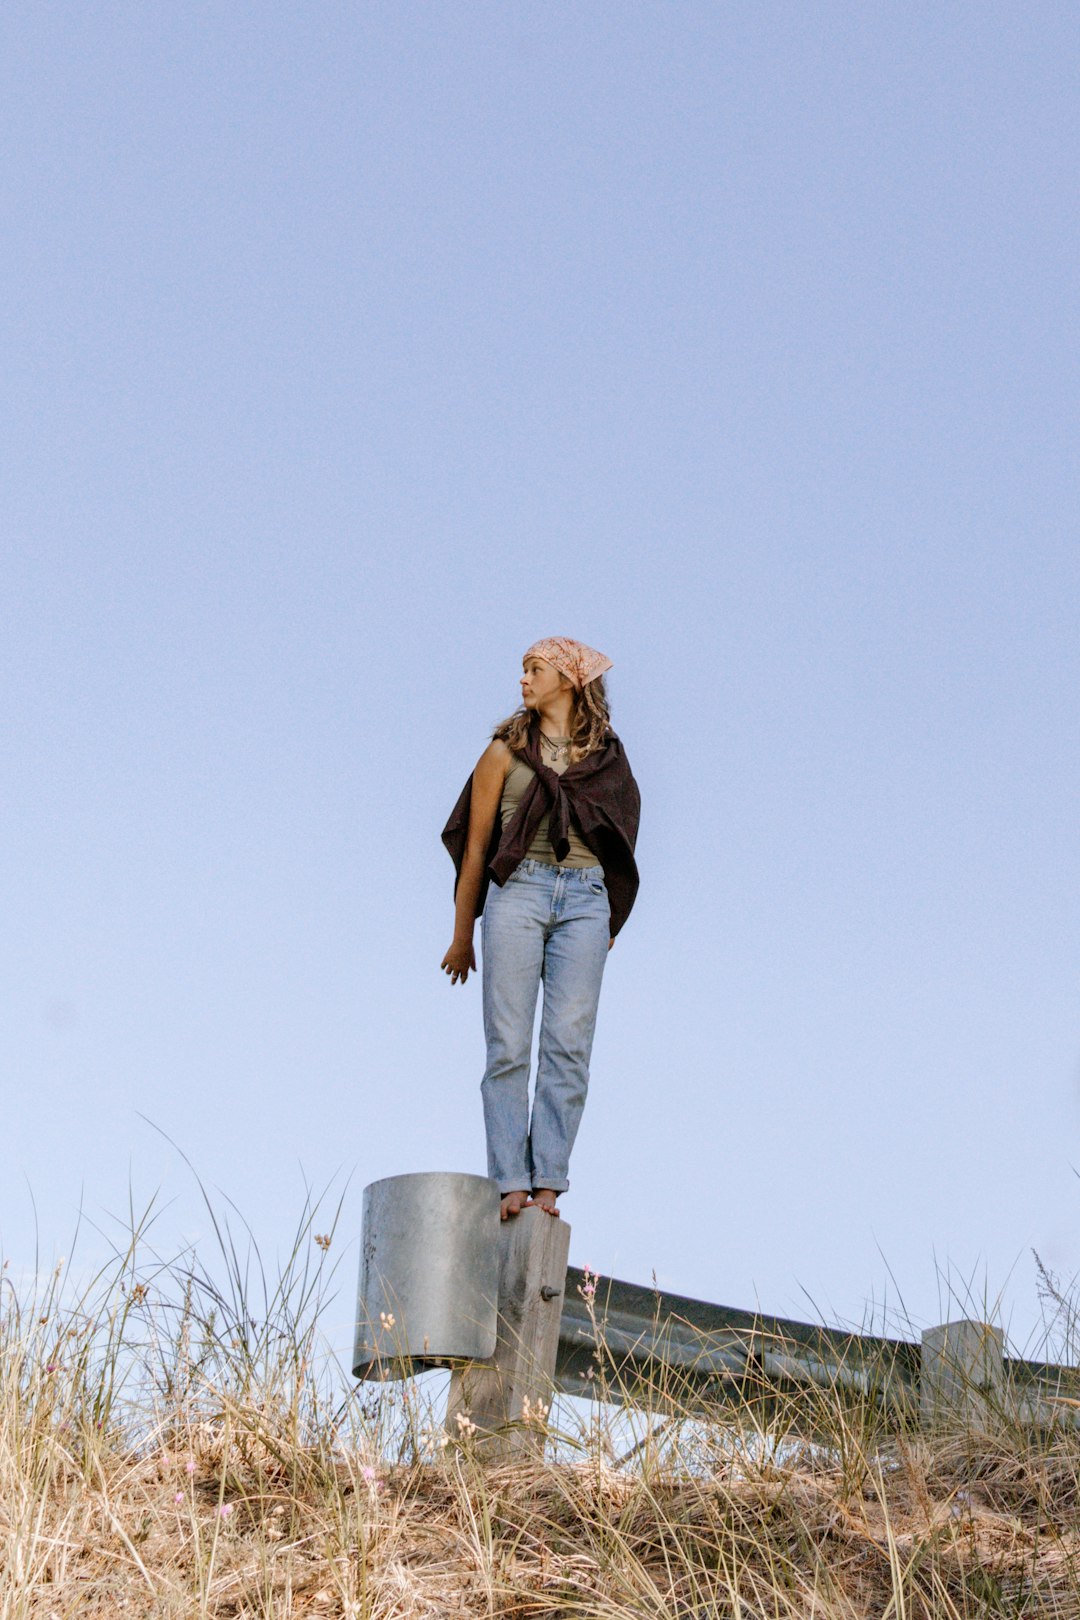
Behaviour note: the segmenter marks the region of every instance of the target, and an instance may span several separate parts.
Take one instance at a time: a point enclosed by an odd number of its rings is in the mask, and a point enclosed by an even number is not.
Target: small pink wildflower
[[[373,1467],[368,1465],[361,1468],[361,1476],[365,1481],[369,1483],[375,1480],[376,1476],[376,1472]]]
[[[233,1508],[232,1503],[223,1503],[220,1507],[219,1512],[222,1519],[228,1518],[232,1514]]]
[[[174,1503],[178,1505],[182,1503],[184,1499],[184,1495],[183,1491],[177,1491],[174,1496]]]
[[[185,1469],[188,1474],[194,1474],[195,1470],[195,1463],[193,1459],[189,1458],[185,1464]]]

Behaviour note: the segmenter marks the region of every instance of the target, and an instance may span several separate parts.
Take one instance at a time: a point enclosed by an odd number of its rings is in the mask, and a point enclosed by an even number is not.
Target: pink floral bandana
[[[572,638],[557,637],[539,640],[526,651],[525,658],[536,657],[545,659],[570,680],[578,690],[603,674],[612,667],[612,661],[600,652]]]

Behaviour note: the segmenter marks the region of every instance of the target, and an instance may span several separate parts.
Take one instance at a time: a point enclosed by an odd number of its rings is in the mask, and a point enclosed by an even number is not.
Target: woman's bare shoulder
[[[504,778],[512,765],[514,756],[504,740],[494,737],[481,755],[476,768],[478,774],[489,777],[498,776],[500,780]]]

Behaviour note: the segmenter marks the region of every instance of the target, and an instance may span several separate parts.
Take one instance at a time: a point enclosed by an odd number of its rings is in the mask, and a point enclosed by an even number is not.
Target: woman
[[[498,1183],[504,1221],[533,1202],[557,1217],[557,1196],[568,1188],[568,1161],[585,1103],[597,1006],[606,955],[633,904],[639,882],[634,855],[641,799],[620,742],[610,727],[603,675],[612,661],[570,637],[535,642],[523,658],[522,708],[495,729],[441,836],[457,866],[454,937],[441,965],[455,985],[477,968],[472,936],[475,918],[482,914],[484,1030],[488,1057],[482,1086],[489,1176]],[[528,1086],[535,1007],[541,980],[544,990],[535,1092],[530,1122]]]

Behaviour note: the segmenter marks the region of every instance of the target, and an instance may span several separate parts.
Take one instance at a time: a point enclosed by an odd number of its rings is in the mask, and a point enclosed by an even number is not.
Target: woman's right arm
[[[451,977],[451,983],[465,982],[470,971],[477,970],[473,940],[476,906],[483,880],[485,860],[499,808],[506,776],[512,757],[510,750],[502,740],[493,740],[481,756],[473,773],[469,821],[465,851],[458,880],[455,902],[455,925],[453,941],[440,966]]]

